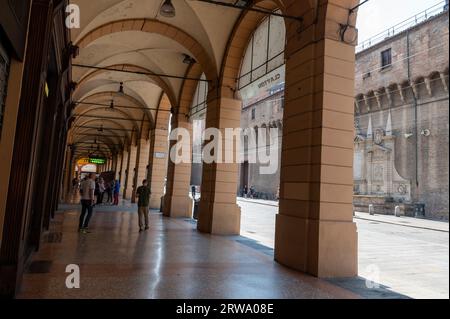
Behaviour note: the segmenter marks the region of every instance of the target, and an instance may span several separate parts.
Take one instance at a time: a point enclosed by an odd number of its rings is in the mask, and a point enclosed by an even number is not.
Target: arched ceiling
[[[111,154],[120,150],[120,146],[146,134],[145,130],[154,126],[161,98],[165,94],[172,105],[177,108],[180,104],[183,80],[175,77],[185,77],[191,66],[183,62],[185,55],[193,57],[209,77],[216,81],[228,39],[241,10],[233,9],[190,0],[172,0],[177,15],[173,18],[162,17],[158,11],[165,0],[74,0],[70,2],[80,7],[80,28],[71,29],[71,41],[80,47],[79,55],[73,60],[72,76],[76,86],[71,99],[75,102],[74,117],[70,137],[70,143],[76,146],[96,142],[107,149],[106,153]],[[125,71],[137,71],[144,74],[113,71],[109,69]],[[123,83],[123,94],[119,94],[120,83]],[[109,108],[112,100],[115,108]],[[224,1],[234,4],[233,0]]]

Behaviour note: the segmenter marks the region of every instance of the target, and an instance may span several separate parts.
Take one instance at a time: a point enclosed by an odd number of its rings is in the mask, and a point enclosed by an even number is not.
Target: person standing
[[[142,185],[138,188],[136,192],[136,196],[138,197],[138,203],[139,225],[139,230],[141,233],[144,229],[147,230],[149,229],[149,200],[151,191],[147,184],[147,180],[143,180]]]
[[[120,184],[120,181],[118,180],[117,179],[114,185],[114,200],[113,205],[116,205],[116,207],[119,203]]]
[[[93,211],[93,206],[95,202],[95,194],[94,196],[95,188],[95,183],[96,173],[90,173],[89,178],[82,181],[80,189],[81,193],[81,202],[82,208],[79,223],[79,231],[83,233],[88,233],[88,227]]]
[[[99,195],[98,193],[97,204],[101,205],[102,203],[103,205],[103,200],[106,187],[105,189],[105,185],[104,180],[101,176],[99,179],[98,186],[99,190],[98,188]]]
[[[106,192],[108,197],[107,198],[107,204],[111,204],[113,200],[113,196],[112,196],[114,185],[114,181],[111,181],[106,184]]]

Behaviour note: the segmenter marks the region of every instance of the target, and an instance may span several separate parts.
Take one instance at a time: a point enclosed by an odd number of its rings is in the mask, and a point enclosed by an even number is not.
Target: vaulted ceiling
[[[79,54],[73,61],[72,76],[77,85],[72,100],[79,103],[74,112],[77,116],[73,125],[71,140],[72,144],[97,142],[101,140],[110,146],[105,148],[113,150],[126,140],[130,141],[133,135],[145,135],[148,128],[154,125],[158,115],[157,111],[163,94],[167,95],[173,107],[178,105],[183,81],[180,77],[185,77],[190,64],[184,62],[185,55],[193,57],[209,77],[217,76],[231,31],[240,13],[237,9],[224,7],[193,0],[172,0],[177,15],[172,18],[162,17],[159,12],[164,0],[74,0],[70,2],[79,6],[81,17],[80,29],[71,29],[72,42],[81,48]],[[123,81],[123,94],[117,93]],[[110,71],[110,69],[129,71],[127,72]],[[228,0],[223,2],[234,3],[236,1]],[[114,108],[110,107],[112,100]]]

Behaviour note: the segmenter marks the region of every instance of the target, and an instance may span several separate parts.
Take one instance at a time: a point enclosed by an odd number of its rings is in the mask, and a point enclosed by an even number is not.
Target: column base
[[[216,203],[200,202],[199,211],[199,217],[197,227],[197,229],[201,232],[209,233],[219,235],[240,235],[241,211],[240,206],[234,203],[229,204],[227,203]]]
[[[164,201],[165,202],[163,210],[163,215],[168,217],[179,218],[191,218],[192,216],[193,200],[188,196],[173,196],[170,198],[165,198]],[[170,205],[165,204],[170,201]]]
[[[150,209],[155,209],[159,210],[161,206],[161,198],[164,194],[160,193],[162,194],[156,193],[152,193],[150,199],[149,205]]]
[[[276,219],[275,248],[275,260],[280,263],[291,268],[322,278],[337,278],[354,277],[358,275],[357,244],[357,231],[355,222],[339,221],[326,221],[307,219],[277,214]]]

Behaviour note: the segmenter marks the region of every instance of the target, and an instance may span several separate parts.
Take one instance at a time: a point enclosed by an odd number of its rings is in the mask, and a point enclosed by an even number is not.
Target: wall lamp
[[[187,54],[183,54],[184,57],[183,62],[185,64],[192,65],[190,64],[195,64],[196,62],[196,60],[188,55]]]

